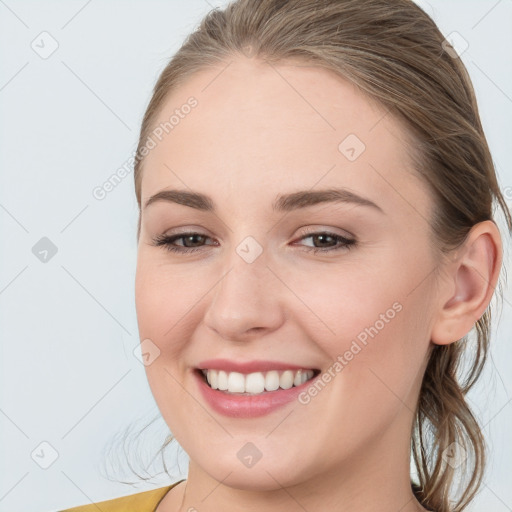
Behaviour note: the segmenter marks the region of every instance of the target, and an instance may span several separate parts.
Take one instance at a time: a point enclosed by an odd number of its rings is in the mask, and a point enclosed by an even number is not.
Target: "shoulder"
[[[171,489],[183,480],[171,485],[122,497],[100,502],[71,508],[59,512],[98,512],[99,509],[103,512],[124,512],[128,510],[136,510],[139,512],[154,512],[158,504],[168,492]]]

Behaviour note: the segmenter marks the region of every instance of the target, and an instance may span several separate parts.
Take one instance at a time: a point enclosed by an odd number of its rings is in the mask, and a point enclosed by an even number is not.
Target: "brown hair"
[[[239,55],[275,62],[296,59],[326,68],[357,85],[362,91],[406,123],[413,136],[414,171],[429,185],[435,204],[431,227],[441,255],[462,244],[471,227],[479,222],[493,219],[493,206],[498,205],[505,217],[508,229],[512,231],[512,218],[498,185],[492,159],[480,120],[474,92],[468,73],[431,18],[410,0],[238,0],[223,8],[210,11],[197,30],[190,34],[159,77],[142,123],[134,172],[136,194],[140,210],[144,147],[164,103],[170,92],[196,72],[219,65]],[[485,466],[485,443],[477,421],[465,399],[466,394],[479,377],[487,356],[490,333],[490,307],[469,335],[449,345],[433,347],[424,377],[416,411],[411,447],[419,482],[412,484],[416,497],[424,507],[438,512],[461,511],[470,503],[480,486]],[[459,468],[451,467],[444,456],[455,442],[468,455]],[[475,355],[465,376],[461,376],[462,355],[467,353],[470,341],[475,342]],[[458,499],[451,500],[457,470],[469,476]],[[140,233],[140,217],[137,238]]]

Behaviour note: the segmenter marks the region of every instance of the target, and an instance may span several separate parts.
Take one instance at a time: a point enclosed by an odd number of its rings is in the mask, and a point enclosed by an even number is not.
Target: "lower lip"
[[[298,395],[315,381],[316,377],[314,377],[299,386],[286,389],[281,389],[270,392],[265,392],[256,395],[234,394],[230,394],[226,392],[212,389],[205,381],[200,371],[195,370],[193,372],[199,386],[200,391],[207,402],[213,410],[223,415],[238,418],[250,418],[262,416],[270,413],[297,399]]]

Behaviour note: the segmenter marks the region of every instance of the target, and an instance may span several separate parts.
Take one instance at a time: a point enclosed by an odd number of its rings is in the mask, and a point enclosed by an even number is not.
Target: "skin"
[[[424,183],[410,170],[408,129],[348,82],[320,68],[294,63],[274,65],[238,56],[216,68],[198,72],[172,92],[160,114],[157,125],[194,95],[199,104],[145,157],[142,184],[142,204],[159,191],[172,188],[207,193],[218,207],[214,213],[159,200],[142,210],[136,279],[136,306],[141,340],[149,338],[161,353],[146,369],[149,384],[165,421],[190,458],[188,479],[167,494],[156,511],[310,511],[331,510],[408,512],[423,509],[412,495],[409,476],[410,440],[413,416],[429,352],[434,344],[449,344],[466,334],[489,305],[502,260],[499,233],[490,220],[474,226],[464,246],[443,259],[434,245],[428,222],[434,203]],[[201,360],[219,357],[238,360],[270,359],[327,370],[361,332],[374,324],[396,302],[403,307],[307,405],[295,401],[267,415],[251,419],[228,418],[212,411],[199,392],[191,371]],[[271,204],[279,193],[344,187],[376,203],[382,210],[352,203],[323,203],[283,214],[272,211]],[[152,243],[154,237],[179,231],[204,233],[196,253],[175,254]],[[306,252],[308,247],[338,246],[307,235],[326,231],[357,239],[356,245],[323,253]],[[349,161],[337,148],[348,134],[356,134],[367,148],[355,161]],[[246,236],[252,236],[264,250],[254,262],[248,264],[235,250]],[[263,455],[251,469],[241,463],[236,453],[251,441]],[[186,240],[178,239],[174,244],[183,248]]]

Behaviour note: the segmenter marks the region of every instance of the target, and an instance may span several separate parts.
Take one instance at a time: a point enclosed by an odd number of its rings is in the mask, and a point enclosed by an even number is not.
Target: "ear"
[[[441,295],[440,308],[434,322],[431,335],[432,343],[440,345],[446,345],[458,340],[467,334],[484,313],[491,300],[497,284],[502,262],[502,244],[498,228],[493,221],[487,220],[474,225],[470,231],[463,245],[454,252],[453,260],[447,264],[445,278],[439,288]]]

